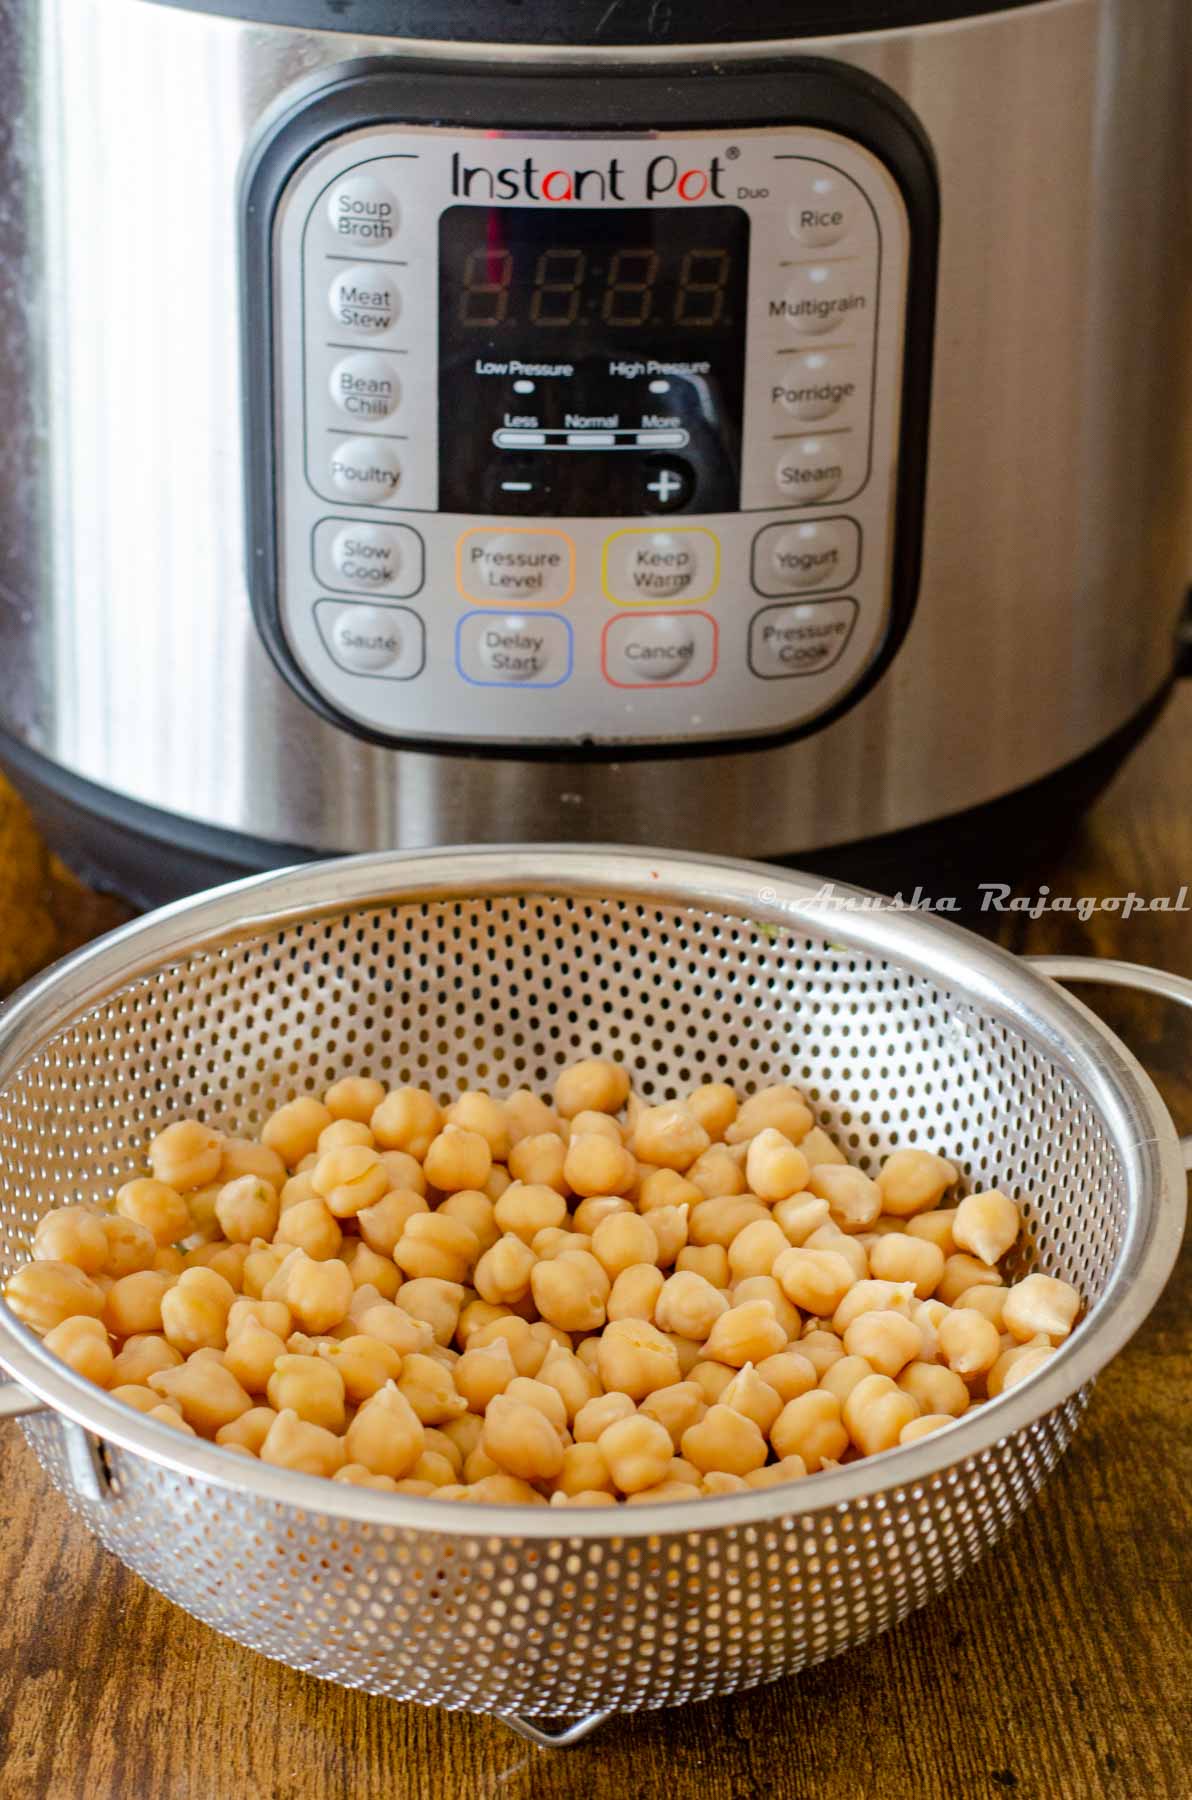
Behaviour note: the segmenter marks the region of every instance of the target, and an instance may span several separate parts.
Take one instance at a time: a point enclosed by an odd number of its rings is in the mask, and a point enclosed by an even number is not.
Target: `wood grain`
[[[1186,1800],[1192,1789],[1186,1536],[1192,1469],[1189,1442],[1188,1254],[1151,1318],[1098,1384],[1083,1430],[1036,1506],[955,1590],[870,1645],[802,1675],[725,1701],[625,1719],[571,1752],[541,1754],[494,1722],[368,1698],[296,1674],[227,1642],[157,1596],[96,1545],[53,1492],[14,1427],[4,1429],[0,1561],[0,1797],[4,1800],[457,1800],[599,1800],[625,1795],[682,1800],[1009,1800]],[[1016,890],[1079,894],[1170,893],[1192,878],[1192,690],[1184,691],[1076,836],[1036,867],[1015,873]],[[1013,949],[1108,953],[1192,974],[1192,915],[1151,914],[973,920]],[[1192,1025],[1172,1008],[1104,990],[1096,1005],[1152,1068],[1182,1128],[1192,1127]]]

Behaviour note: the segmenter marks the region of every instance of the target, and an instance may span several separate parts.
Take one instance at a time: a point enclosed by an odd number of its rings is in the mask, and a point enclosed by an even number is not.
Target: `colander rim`
[[[996,1446],[1072,1398],[1126,1344],[1161,1292],[1178,1252],[1186,1200],[1183,1162],[1174,1126],[1154,1085],[1128,1049],[1082,1003],[1008,952],[938,914],[892,909],[866,890],[833,881],[830,913],[822,878],[762,863],[619,845],[460,846],[325,859],[239,880],[161,908],[81,948],[27,985],[0,1010],[0,1096],[12,1073],[62,1031],[129,983],[170,963],[291,923],[360,907],[535,894],[699,908],[760,924],[824,931],[830,916],[832,945],[901,964],[992,1014],[1060,1063],[1094,1106],[1124,1168],[1128,1226],[1116,1266],[1088,1316],[1044,1368],[1002,1396],[915,1443],[783,1486],[691,1501],[591,1509],[457,1503],[367,1489],[270,1467],[178,1433],[120,1403],[61,1363],[0,1301],[0,1365],[32,1395],[105,1441],[180,1474],[280,1506],[363,1524],[471,1538],[584,1540],[687,1536],[813,1513],[920,1486]],[[837,910],[840,897],[857,903],[858,910]]]

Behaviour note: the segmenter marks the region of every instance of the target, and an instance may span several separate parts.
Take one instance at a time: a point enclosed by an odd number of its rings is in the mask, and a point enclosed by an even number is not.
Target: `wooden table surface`
[[[727,1700],[625,1719],[571,1752],[538,1752],[495,1722],[369,1698],[294,1673],[224,1640],[160,1598],[100,1549],[51,1489],[15,1426],[4,1427],[0,1565],[0,1800],[471,1800],[591,1800],[626,1795],[683,1800],[964,1800],[971,1795],[1033,1800],[1185,1800],[1192,1794],[1187,1569],[1190,1338],[1187,1257],[1149,1321],[1098,1384],[1081,1433],[1036,1505],[977,1569],[944,1597],[867,1646],[803,1675]],[[1192,876],[1192,685],[1187,686],[1071,843],[1016,880],[1021,893],[1048,881],[1054,894],[1173,893]],[[1192,975],[1192,914],[985,920],[1011,948],[1119,955]],[[34,860],[18,883],[1,855],[0,940],[27,960],[114,917]],[[1153,1070],[1181,1128],[1192,1128],[1192,1023],[1173,1008],[1105,991],[1097,1005]]]

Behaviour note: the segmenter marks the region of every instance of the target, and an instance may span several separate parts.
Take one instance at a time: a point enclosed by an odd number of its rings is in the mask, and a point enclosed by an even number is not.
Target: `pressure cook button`
[[[615,533],[606,541],[603,569],[605,591],[609,598],[620,604],[649,604],[676,600],[695,601],[707,598],[717,587],[719,550],[716,538],[703,528],[680,531],[630,529]]]
[[[571,631],[565,620],[558,615],[542,613],[510,614],[475,612],[465,615],[457,627],[456,652],[457,667],[465,680],[477,685],[512,685],[522,687],[555,687],[566,681],[571,672]]]
[[[332,400],[343,413],[363,421],[380,421],[394,414],[400,402],[401,388],[395,360],[374,352],[361,352],[346,357],[337,362],[332,370],[329,383]]]
[[[717,657],[717,628],[712,618],[704,612],[683,612],[615,616],[608,622],[603,635],[603,667],[606,680],[619,687],[691,686],[706,681],[715,669]]]
[[[749,636],[749,665],[754,674],[764,679],[780,679],[819,674],[838,662],[853,632],[859,607],[852,597],[764,608],[752,619]]]
[[[857,394],[856,367],[852,351],[827,347],[806,350],[779,358],[771,391],[772,401],[787,413],[802,421],[812,422],[830,418]]]
[[[810,247],[824,247],[838,243],[852,228],[862,201],[859,191],[842,175],[822,165],[804,166],[794,199],[788,205],[787,217],[790,234],[800,243]]]
[[[388,443],[365,437],[347,439],[333,448],[329,460],[329,470],[332,482],[338,490],[358,503],[379,503],[394,498],[401,479],[401,464],[395,451]]]
[[[560,604],[568,598],[574,581],[574,552],[570,538],[558,531],[529,529],[494,533],[482,527],[465,532],[459,542],[457,557],[458,586],[465,597],[486,604]]]
[[[423,624],[416,614],[405,608],[377,607],[351,602],[319,600],[314,608],[320,634],[332,660],[350,674],[378,676],[387,679],[408,680],[420,673],[425,659]]]
[[[812,435],[792,440],[783,447],[776,470],[776,485],[789,504],[810,504],[824,500],[837,490],[845,478],[848,433]]]
[[[854,580],[859,563],[860,533],[855,521],[841,516],[791,525],[767,526],[754,538],[753,585],[761,594],[776,595],[823,586],[847,586]]]
[[[409,526],[358,522],[331,518],[319,521],[314,534],[314,572],[320,586],[345,587],[404,596],[414,595],[421,586],[423,575],[423,548],[420,536]]]
[[[332,317],[339,329],[365,337],[375,337],[391,329],[400,314],[400,293],[394,277],[377,264],[356,264],[336,274],[329,290],[329,304]]]
[[[781,311],[784,318],[802,336],[822,336],[838,330],[845,321],[859,315],[863,321],[869,312],[869,298],[858,283],[855,263],[851,261],[810,263],[792,268]]]
[[[373,176],[358,173],[335,185],[328,199],[327,212],[331,226],[338,239],[347,244],[381,246],[391,244],[397,233],[399,221],[399,207],[391,191]]]

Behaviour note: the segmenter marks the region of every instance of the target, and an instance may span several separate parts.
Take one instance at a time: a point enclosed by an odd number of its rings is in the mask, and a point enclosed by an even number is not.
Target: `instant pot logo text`
[[[452,193],[455,198],[486,200],[523,199],[552,203],[625,201],[638,197],[626,192],[626,170],[615,155],[600,165],[588,167],[543,167],[528,155],[522,162],[497,168],[465,164],[457,151],[451,158]],[[726,198],[722,186],[723,164],[717,155],[703,165],[683,167],[673,155],[661,154],[651,159],[644,172],[641,197],[648,201],[665,198],[694,202],[707,197]]]

